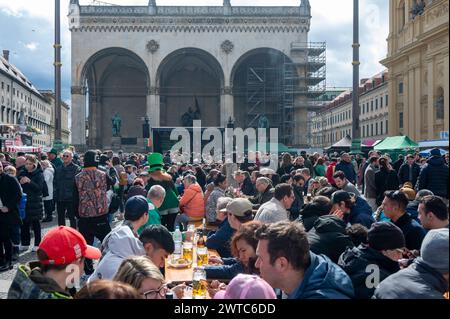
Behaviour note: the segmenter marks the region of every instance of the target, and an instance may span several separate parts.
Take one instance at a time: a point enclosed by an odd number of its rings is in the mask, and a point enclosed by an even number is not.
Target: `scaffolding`
[[[291,43],[290,58],[286,54],[278,66],[261,64],[247,67],[246,102],[247,100],[246,121],[246,127],[258,127],[258,123],[263,116],[267,117],[271,127],[279,128],[279,141],[289,146],[297,145],[306,146],[310,141],[308,134],[297,136],[298,132],[297,126],[308,126],[309,120],[296,118],[296,108],[302,108],[312,112],[317,111],[323,103],[321,97],[326,91],[326,42],[314,42],[310,43]]]

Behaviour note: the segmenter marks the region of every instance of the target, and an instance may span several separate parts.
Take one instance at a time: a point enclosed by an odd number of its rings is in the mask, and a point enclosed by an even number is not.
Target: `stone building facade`
[[[279,128],[284,142],[293,146],[306,146],[306,126],[309,100],[318,97],[315,87],[326,79],[323,73],[325,45],[312,45],[307,41],[310,28],[311,12],[309,1],[304,0],[296,7],[235,7],[226,0],[222,6],[209,7],[189,6],[157,6],[155,1],[149,1],[148,6],[80,6],[77,0],[71,0],[69,13],[72,47],[72,144],[99,148],[112,147],[117,139],[112,136],[112,118],[116,113],[121,119],[121,140],[134,140],[139,146],[143,121],[147,116],[153,129],[183,126],[182,117],[186,112],[198,110],[204,127],[226,127],[230,118],[234,119],[236,127],[255,127],[262,116],[267,117],[271,126]],[[264,87],[264,94],[260,96],[260,87]]]
[[[423,1],[407,0],[390,0],[389,6],[390,26],[390,31],[388,39],[388,51],[387,58],[380,62],[389,69],[390,76],[389,93],[390,97],[389,118],[389,135],[407,135],[414,140],[418,141],[439,139],[441,132],[449,132],[449,0],[427,0]]]

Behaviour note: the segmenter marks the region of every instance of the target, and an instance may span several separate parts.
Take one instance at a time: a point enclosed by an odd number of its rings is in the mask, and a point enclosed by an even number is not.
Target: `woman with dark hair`
[[[319,177],[324,176],[325,176],[326,172],[325,160],[321,157],[319,157],[315,165],[314,166],[314,170],[315,176]]]
[[[376,199],[377,206],[381,205],[384,198],[384,193],[389,190],[399,190],[399,182],[398,177],[396,172],[389,163],[387,158],[383,157],[379,159],[380,170],[375,173]]]
[[[195,172],[195,176],[197,180],[197,182],[201,187],[203,191],[205,191],[206,185],[206,175],[204,171],[201,166],[197,165],[195,165],[194,168]]]
[[[257,230],[261,227],[262,223],[255,221],[251,221],[242,225],[232,238],[231,243],[231,251],[234,258],[230,258],[210,257],[209,261],[210,266],[205,267],[207,278],[220,279],[231,279],[241,273],[250,274],[254,274],[258,272],[255,266],[256,258],[257,260],[256,251],[258,240],[256,237]]]
[[[289,153],[284,153],[282,157],[282,162],[279,169],[277,170],[277,174],[280,176],[287,174],[289,174],[293,168],[292,157]]]
[[[225,191],[228,185],[226,180],[226,176],[220,173],[218,173],[215,178],[213,184],[214,182],[214,189],[209,196],[206,203],[206,212],[205,216],[208,223],[216,223],[216,212],[217,200],[221,197],[225,197]]]
[[[119,198],[119,210],[121,214],[124,213],[124,195],[125,187],[127,186],[128,182],[128,176],[126,172],[124,167],[121,164],[120,158],[118,156],[114,156],[113,158],[112,156],[112,164],[115,170],[116,170],[116,174],[118,178],[119,184],[119,186],[117,190],[117,194]]]

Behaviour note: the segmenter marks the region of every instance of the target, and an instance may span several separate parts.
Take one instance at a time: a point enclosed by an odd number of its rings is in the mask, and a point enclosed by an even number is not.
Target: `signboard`
[[[440,134],[440,139],[445,140],[449,140],[449,132],[447,131],[441,131]]]
[[[24,146],[33,146],[32,140],[32,136],[30,135],[25,134],[21,134],[21,139],[23,147]]]

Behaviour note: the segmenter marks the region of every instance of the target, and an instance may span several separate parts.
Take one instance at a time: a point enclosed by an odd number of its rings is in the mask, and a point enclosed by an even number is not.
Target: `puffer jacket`
[[[448,292],[448,283],[443,276],[443,275],[429,266],[419,257],[408,267],[399,271],[382,281],[375,291],[373,299],[444,299],[444,293]]]
[[[436,195],[448,199],[449,197],[448,191],[449,189],[449,167],[445,163],[444,157],[433,156],[428,160],[426,165],[422,169],[419,176],[418,182],[418,190],[427,189],[431,191]]]
[[[25,210],[26,214],[25,221],[30,222],[40,220],[42,219],[44,210],[43,205],[43,190],[45,181],[43,173],[41,169],[37,167],[33,172],[23,171],[18,178],[19,182],[22,177],[27,177],[31,180],[30,183],[22,184],[23,192],[27,194],[27,201]]]
[[[54,173],[54,169],[53,167],[49,167],[45,169],[43,173],[45,182],[47,184],[48,192],[49,196],[43,198],[44,202],[45,201],[53,200],[53,187]]]
[[[80,171],[80,167],[74,164],[75,163],[71,163],[67,166],[63,165],[58,167],[55,171],[53,182],[53,198],[56,202],[69,201],[73,201],[73,199],[75,188],[75,177]]]
[[[350,299],[354,297],[354,289],[350,278],[339,266],[334,263],[327,257],[323,255],[317,255],[310,251],[311,262],[310,266],[305,271],[303,280],[294,292],[288,295],[288,299]]]
[[[348,274],[352,281],[355,292],[355,299],[369,299],[373,296],[375,289],[366,285],[366,281],[369,276],[373,274],[366,266],[373,265],[378,266],[379,272],[379,278],[380,282],[387,278],[387,277],[400,270],[399,263],[385,256],[380,252],[372,248],[361,245],[362,246],[347,249],[339,258],[338,265]]]
[[[71,295],[66,291],[63,290],[54,280],[44,276],[40,268],[38,263],[31,263],[27,265],[21,265],[19,266],[15,277],[8,292],[7,299],[28,299],[26,300],[35,299],[72,299]]]
[[[188,216],[195,219],[202,219],[205,215],[205,206],[203,192],[201,186],[197,183],[191,184],[188,188],[184,190],[184,193],[180,200],[180,210]]]
[[[18,206],[20,202],[23,195],[22,193],[22,189],[16,178],[15,178],[4,173],[0,173],[0,199],[3,205],[9,209],[9,212],[0,214],[0,223],[12,225],[14,224],[16,225],[21,223],[20,214],[19,216]]]
[[[318,218],[314,224],[313,228],[308,233],[308,242],[309,242],[311,251],[317,254],[324,254],[336,264],[340,256],[348,247],[354,247],[353,243],[348,235],[345,234],[346,227],[346,223],[338,217],[331,215],[326,215]]]

